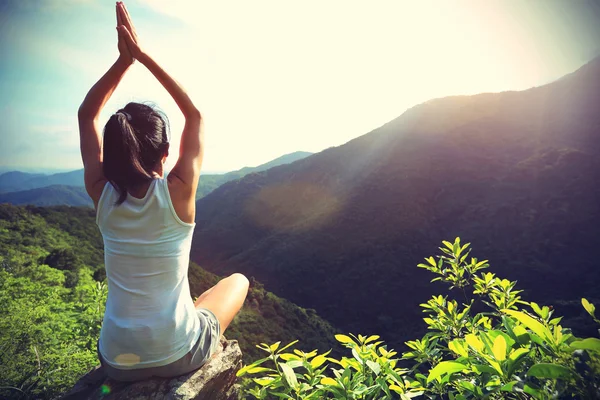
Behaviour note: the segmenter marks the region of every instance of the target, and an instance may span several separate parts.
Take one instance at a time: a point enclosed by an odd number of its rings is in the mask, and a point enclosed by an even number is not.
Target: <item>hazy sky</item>
[[[290,152],[300,150],[316,152],[340,144],[365,133],[400,115],[405,109],[429,99],[448,95],[523,89],[544,84],[573,71],[600,53],[600,2],[579,0],[391,1],[277,0],[269,1],[130,0],[127,4],[144,47],[187,89],[205,117],[206,139],[204,170],[229,170],[256,165]],[[81,167],[76,112],[87,91],[117,58],[114,1],[94,0],[1,0],[0,13],[0,167],[73,169]],[[170,116],[173,146],[178,146],[183,120],[174,102],[139,62],[124,79],[103,113],[102,126],[110,114],[130,101],[153,101]]]

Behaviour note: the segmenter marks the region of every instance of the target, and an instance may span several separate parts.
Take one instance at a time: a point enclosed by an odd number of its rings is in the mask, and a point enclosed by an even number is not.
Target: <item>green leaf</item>
[[[466,381],[462,380],[458,382],[458,384],[467,390],[471,392],[475,392],[475,385],[469,381]]]
[[[500,361],[504,361],[506,358],[506,351],[507,347],[506,342],[503,336],[502,335],[498,335],[494,341],[492,351],[496,360]]]
[[[483,373],[495,374],[496,372],[496,370],[490,366],[489,365],[477,364],[473,364],[472,367],[474,371],[480,374]]]
[[[291,346],[292,346],[297,343],[299,342],[299,340],[295,340],[293,341],[280,349],[279,350],[280,353]]]
[[[561,365],[556,364],[544,363],[540,363],[532,366],[527,373],[527,375],[539,378],[548,378],[552,379],[561,378],[569,378],[571,375],[571,371],[567,368]]]
[[[424,391],[420,391],[416,392],[411,392],[401,393],[400,395],[402,400],[410,400],[414,398],[419,397],[423,395]]]
[[[269,346],[269,349],[272,351],[270,352],[275,352],[278,348],[281,342],[279,341]]]
[[[327,359],[326,354],[322,354],[317,356],[311,360],[310,364],[313,369],[320,367]]]
[[[276,378],[270,377],[266,377],[262,378],[254,378],[253,381],[258,384],[262,386],[266,386],[272,383],[275,379]]]
[[[371,370],[376,374],[374,375],[379,375],[379,374],[381,371],[381,366],[376,362],[369,360],[367,360],[366,363]]]
[[[279,354],[279,357],[286,361],[295,360],[300,360],[301,358],[297,355],[289,353],[282,353],[284,354]]]
[[[542,310],[537,303],[533,302],[530,302],[530,305],[533,310],[540,316],[542,316]]]
[[[397,393],[400,394],[404,393],[404,388],[403,390],[400,386],[393,384],[389,386],[389,389],[392,390]]]
[[[509,359],[514,362],[515,361],[516,361],[521,357],[526,354],[529,353],[529,349],[521,348],[520,348],[513,351],[509,354]]]
[[[291,361],[287,361],[287,365],[291,367],[292,369],[300,367],[304,365],[304,361],[302,360],[289,360]]]
[[[592,317],[595,317],[595,308],[594,304],[590,303],[586,298],[582,298],[582,300],[581,301],[584,308]]]
[[[556,317],[558,318],[554,318],[551,320],[549,322],[550,325],[558,325],[562,319],[564,317]]]
[[[486,356],[484,355],[483,357],[494,369],[500,376],[503,376],[504,374],[500,364],[491,357],[490,356]]]
[[[448,344],[448,348],[452,351],[460,356],[464,357],[468,357],[468,351],[465,345],[465,344],[464,340],[458,339],[454,339],[456,340],[453,340]]]
[[[451,361],[442,361],[435,367],[431,370],[429,375],[427,378],[427,383],[429,383],[433,380],[445,374],[451,374],[457,372],[463,371],[468,368],[463,364],[457,362]]]
[[[442,242],[448,249],[453,250],[453,244],[448,241],[442,241]]]
[[[364,342],[366,344],[370,343],[371,342],[379,339],[381,337],[377,335],[372,335],[368,337]]]
[[[256,367],[271,358],[267,357],[256,361],[253,363],[243,367],[236,373],[237,378],[238,377],[242,376],[247,373],[247,371]]]
[[[293,397],[288,394],[284,393],[269,392],[269,394],[272,394],[274,396],[285,399],[294,399]]]
[[[272,371],[274,370],[270,368],[260,367],[253,367],[246,371],[247,373],[252,374],[268,371]]]
[[[357,348],[353,348],[352,350],[352,354],[353,356],[359,363],[363,363],[363,358],[362,358],[360,353],[355,349]]]
[[[553,337],[551,332],[542,324],[526,314],[522,312],[512,310],[504,309],[502,311],[514,317],[515,318],[541,338],[549,342],[553,342]]]
[[[472,334],[468,334],[464,337],[468,345],[472,347],[476,352],[481,353],[483,352],[484,345],[483,343],[476,335]]]
[[[542,396],[538,389],[534,388],[528,384],[525,384],[522,391],[533,396],[537,399],[541,399],[542,397],[540,396]]]
[[[339,385],[337,381],[333,379],[328,377],[325,377],[321,379],[320,383],[323,385],[338,387]]]
[[[530,336],[526,329],[523,326],[519,325],[514,327],[513,331],[516,337],[518,342],[521,344],[525,344],[529,342],[530,340]]]
[[[336,334],[335,336],[336,340],[342,343],[354,344],[355,343],[349,336],[341,334]]]
[[[291,388],[294,389],[298,386],[298,382],[295,374],[292,368],[288,365],[284,363],[279,363],[286,381]]]
[[[575,349],[591,350],[596,352],[600,352],[600,339],[596,338],[589,338],[578,341],[575,341],[570,344],[570,348],[571,347]]]
[[[512,381],[502,386],[500,390],[503,391],[507,392],[511,392],[513,391],[513,387],[519,382],[517,381]]]
[[[495,340],[497,336],[501,335],[502,336],[504,337],[506,344],[507,349],[509,349],[513,347],[513,346],[516,342],[511,336],[504,332],[500,330],[494,329],[496,330],[492,330],[488,331],[488,333],[491,339]]]

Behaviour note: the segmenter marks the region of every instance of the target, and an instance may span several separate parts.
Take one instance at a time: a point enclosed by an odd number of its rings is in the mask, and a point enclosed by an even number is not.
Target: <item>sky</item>
[[[341,144],[370,131],[401,115],[406,109],[430,99],[452,95],[519,90],[545,84],[577,69],[600,54],[600,0],[370,1],[333,0],[271,1],[130,0],[126,2],[144,48],[162,67],[183,85],[205,118],[205,150],[203,171],[228,171],[247,166],[255,166],[295,150],[316,152]],[[81,168],[76,112],[87,92],[118,57],[114,1],[101,0],[1,0],[0,11],[0,170],[65,170]],[[184,118],[169,95],[139,62],[128,72],[101,115],[102,127],[110,115],[130,101],[151,101],[169,115],[173,149],[178,147]],[[167,162],[167,170],[175,163],[176,150]]]

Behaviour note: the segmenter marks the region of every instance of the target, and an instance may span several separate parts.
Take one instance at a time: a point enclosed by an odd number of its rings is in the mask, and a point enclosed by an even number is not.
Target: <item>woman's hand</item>
[[[140,45],[138,37],[128,12],[123,2],[117,2],[118,27],[117,28],[119,35],[119,42],[124,41],[132,58],[139,60],[143,63],[143,61],[145,54]]]
[[[134,59],[130,52],[126,41],[124,37],[118,32],[118,41],[119,59],[129,65],[134,63]],[[124,24],[121,17],[121,13],[119,9],[119,3],[116,3],[117,30],[119,29],[118,27]]]

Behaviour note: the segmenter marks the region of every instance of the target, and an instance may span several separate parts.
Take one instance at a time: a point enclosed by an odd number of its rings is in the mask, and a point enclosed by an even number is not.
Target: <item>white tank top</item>
[[[99,343],[100,354],[109,365],[121,369],[136,369],[162,366],[180,359],[193,347],[200,334],[200,325],[190,293],[188,277],[189,258],[193,232],[195,224],[185,223],[178,217],[172,204],[166,179],[160,178],[152,182],[144,198],[139,199],[128,194],[124,204],[115,205],[119,195],[111,183],[106,183],[98,204],[96,221],[104,240],[106,273],[108,281],[108,295]]]

